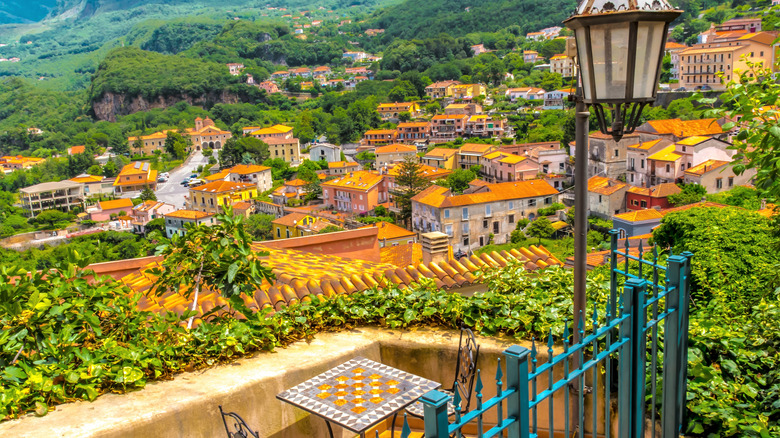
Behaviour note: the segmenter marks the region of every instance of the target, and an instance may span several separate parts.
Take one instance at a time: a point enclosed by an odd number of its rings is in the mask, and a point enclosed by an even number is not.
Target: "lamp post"
[[[669,24],[682,13],[664,0],[649,0],[641,5],[635,0],[584,0],[579,4],[576,14],[563,22],[574,31],[580,79],[576,100],[575,139],[575,232],[574,273],[575,279],[574,300],[574,342],[578,341],[579,335],[576,326],[579,317],[586,315],[587,219],[588,215],[587,196],[588,119],[590,115],[588,105],[592,107],[598,119],[600,131],[613,137],[617,143],[624,134],[632,133],[638,124],[642,109],[655,101]],[[611,127],[607,126],[607,111],[611,114]]]

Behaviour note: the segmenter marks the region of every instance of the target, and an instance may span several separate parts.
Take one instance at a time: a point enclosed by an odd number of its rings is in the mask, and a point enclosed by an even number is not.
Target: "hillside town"
[[[0,436],[120,436],[367,436],[387,438],[474,436],[597,436],[770,436],[780,434],[777,275],[780,258],[780,101],[780,4],[672,5],[663,0],[652,5],[585,1],[565,20],[537,19],[479,29],[486,14],[509,8],[454,3],[418,38],[409,4],[221,5],[208,13],[187,4],[185,17],[140,22],[95,54],[74,59],[75,72],[46,71],[63,54],[33,56],[48,40],[31,33],[0,40],[0,75],[0,158],[0,382]],[[150,5],[128,7],[110,21],[155,12]],[[526,5],[530,17],[560,5]],[[40,18],[48,26],[72,16]],[[31,67],[38,89],[22,76]],[[457,22],[464,29],[432,33]],[[414,6],[429,13],[439,4]]]

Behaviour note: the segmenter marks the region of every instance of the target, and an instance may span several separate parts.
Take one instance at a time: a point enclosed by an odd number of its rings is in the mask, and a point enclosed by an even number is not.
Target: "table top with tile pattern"
[[[407,406],[429,391],[440,387],[440,384],[362,357],[357,357],[349,361],[283,392],[277,395],[278,399],[292,404],[356,433],[360,433]]]

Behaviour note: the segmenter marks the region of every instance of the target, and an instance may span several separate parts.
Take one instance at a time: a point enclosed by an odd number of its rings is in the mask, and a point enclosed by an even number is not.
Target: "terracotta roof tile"
[[[382,181],[383,176],[366,171],[357,171],[322,183],[322,187],[328,187],[368,191]]]
[[[190,191],[203,192],[215,193],[230,192],[239,190],[256,189],[257,187],[255,184],[239,182],[225,181],[214,181],[190,189]]]
[[[483,185],[489,189],[478,193],[465,194],[452,196],[447,188],[433,185],[412,198],[413,201],[439,208],[472,205],[476,204],[514,199],[520,199],[533,197],[550,196],[559,192],[544,180],[534,180],[520,181]]]
[[[685,173],[688,174],[700,176],[704,174],[720,168],[730,163],[728,161],[716,160],[708,160],[698,165],[686,170]]]
[[[377,238],[381,241],[384,239],[392,240],[407,237],[412,237],[416,235],[416,233],[394,224],[383,221],[376,222],[377,223],[360,227],[360,229],[377,228],[378,232]]]
[[[676,152],[676,145],[670,145],[659,151],[651,155],[647,158],[648,160],[665,161],[676,161],[680,159],[682,155]]]
[[[101,210],[105,211],[106,210],[110,210],[120,208],[127,208],[132,209],[133,205],[132,200],[127,198],[123,198],[125,199],[120,199],[108,201],[99,202],[99,206]]]
[[[416,153],[417,151],[416,147],[402,144],[392,144],[384,146],[377,147],[374,152],[375,154],[396,153]]]
[[[593,176],[588,181],[588,191],[609,196],[628,185],[617,180],[616,180],[605,177],[597,176]]]
[[[188,219],[200,219],[211,216],[214,214],[198,211],[181,209],[183,210],[179,210],[163,215],[166,217]]]
[[[427,153],[423,158],[426,159],[439,158],[444,159],[448,159],[454,156],[458,151],[457,149],[443,148],[434,148]]]
[[[287,305],[310,299],[310,295],[321,295],[327,297],[358,292],[373,287],[385,287],[389,283],[405,287],[423,277],[433,279],[437,286],[446,289],[471,285],[481,281],[479,271],[488,266],[497,267],[506,266],[512,259],[524,263],[527,269],[533,270],[562,263],[543,247],[530,246],[519,251],[514,250],[482,255],[482,259],[472,255],[473,262],[467,259],[445,261],[427,264],[419,263],[421,252],[417,253],[415,245],[400,245],[391,251],[398,251],[402,248],[411,250],[411,263],[407,264],[404,256],[398,264],[376,263],[292,250],[266,247],[256,242],[255,250],[269,252],[263,261],[276,276],[272,283],[266,282],[254,293],[254,297],[242,297],[249,307],[257,310],[268,307],[278,310]],[[183,314],[189,302],[180,293],[173,291],[158,297],[143,297],[139,302],[139,307],[145,310],[160,312],[168,310]],[[147,265],[138,273],[125,276],[121,280],[136,292],[147,292],[154,280],[147,268],[157,265],[156,261]],[[205,290],[199,302],[198,312],[202,314],[228,302],[218,292]]]

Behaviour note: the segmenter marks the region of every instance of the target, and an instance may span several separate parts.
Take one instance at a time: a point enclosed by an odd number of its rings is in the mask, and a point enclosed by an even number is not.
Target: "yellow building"
[[[440,148],[434,148],[421,158],[421,162],[424,164],[432,167],[450,170],[454,170],[458,151],[458,149]]]
[[[195,128],[188,128],[181,134],[185,138],[189,138],[195,149],[199,150],[202,148],[220,149],[228,139],[232,137],[232,132],[222,130],[216,127],[213,121],[210,118],[202,119],[198,116],[195,120]],[[147,156],[157,150],[163,151],[165,147],[165,142],[169,132],[178,132],[174,130],[166,130],[153,133],[149,135],[128,137],[129,146],[132,152],[139,152],[134,145],[138,139],[143,143],[142,153]]]
[[[269,147],[270,158],[280,158],[289,163],[296,165],[302,162],[300,148],[299,140],[293,136],[293,128],[283,125],[276,125],[264,128],[256,127],[243,127],[244,134],[261,140],[266,143]]]
[[[377,110],[383,120],[398,119],[400,114],[404,112],[409,113],[412,118],[418,117],[421,113],[421,110],[419,104],[415,102],[397,102],[395,103],[383,103],[378,105]]]
[[[708,86],[715,90],[723,90],[725,87],[717,76],[717,72],[723,72],[723,78],[726,82],[739,77],[738,72],[747,72],[747,66],[744,57],[753,62],[761,63],[765,67],[771,68],[775,55],[776,49],[773,45],[774,35],[768,32],[744,33],[725,32],[724,34],[716,37],[703,44],[697,44],[678,52],[680,65],[679,73],[680,77],[680,85],[690,90],[702,86]]]
[[[151,169],[150,163],[138,161],[140,162],[134,162],[124,166],[115,180],[113,184],[115,193],[120,193],[140,191],[148,187],[152,190],[156,190],[157,176],[157,171]]]
[[[459,85],[451,85],[450,88],[451,92],[451,96],[456,99],[472,99],[478,96],[486,96],[486,87],[481,84],[461,84]]]
[[[235,202],[245,201],[249,201],[258,195],[258,189],[256,184],[250,183],[227,181],[215,181],[196,187],[190,188],[187,203],[187,208],[191,210],[195,210],[214,214],[222,212],[222,206],[227,205],[231,205]]]
[[[273,236],[274,240],[307,236],[317,234],[328,226],[337,226],[326,219],[300,213],[291,213],[273,221]]]
[[[18,155],[16,156],[6,156],[0,157],[0,167],[3,167],[5,169],[14,170],[28,168],[41,163],[45,160],[43,158],[25,157]]]

